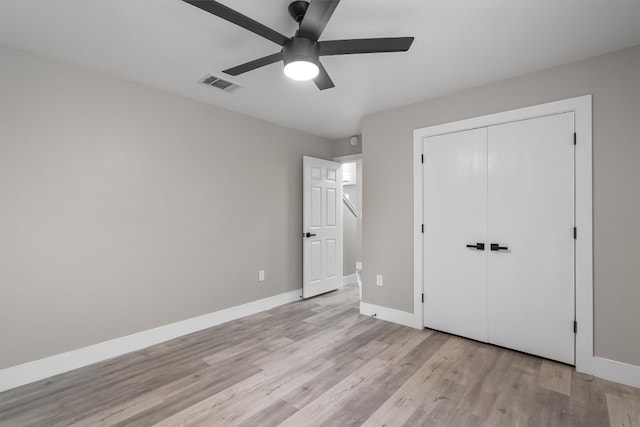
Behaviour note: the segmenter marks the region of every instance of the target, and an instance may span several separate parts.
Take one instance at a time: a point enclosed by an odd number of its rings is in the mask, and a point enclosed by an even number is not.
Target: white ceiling
[[[295,82],[284,77],[282,64],[278,63],[228,79],[245,86],[231,95],[196,83],[208,73],[221,74],[221,70],[278,51],[277,45],[179,0],[0,0],[0,42],[38,54],[93,69],[299,130],[333,139],[359,134],[362,117],[368,114],[512,77],[635,45],[640,43],[640,1],[597,0],[342,0],[320,39],[416,36],[411,49],[405,53],[355,55],[323,57],[322,61],[337,87],[320,92],[312,82]],[[298,25],[287,14],[288,0],[221,0],[228,6],[286,35],[293,35]]]

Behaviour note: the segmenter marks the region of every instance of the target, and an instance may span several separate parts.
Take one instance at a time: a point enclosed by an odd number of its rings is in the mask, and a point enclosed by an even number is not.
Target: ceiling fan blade
[[[314,41],[317,41],[327,24],[339,2],[339,0],[313,0],[309,5],[300,24],[299,30],[297,34],[299,36],[308,38]]]
[[[410,47],[415,37],[395,37],[393,38],[350,39],[346,40],[339,40],[323,41],[319,42],[320,46],[320,56],[332,55],[355,54],[393,52],[407,51]]]
[[[322,64],[318,62],[319,72],[318,76],[314,77],[314,82],[318,88],[318,89],[323,90],[331,88],[335,86],[333,82],[325,69]]]
[[[271,64],[282,60],[283,56],[282,51],[274,54],[263,57],[222,71],[225,73],[234,76]]]
[[[199,8],[223,19],[255,33],[281,46],[286,42],[289,38],[278,32],[230,8],[214,0],[182,0],[185,2]]]

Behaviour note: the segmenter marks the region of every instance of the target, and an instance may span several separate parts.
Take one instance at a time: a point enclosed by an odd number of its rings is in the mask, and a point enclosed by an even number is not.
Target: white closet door
[[[574,216],[574,121],[573,112],[489,127],[488,135],[488,242],[508,248],[496,251],[488,250],[488,320],[489,342],[574,365],[574,240],[573,236]]]
[[[471,244],[486,243],[487,183],[487,128],[473,130],[426,138],[424,144],[424,253],[425,257],[424,272],[424,326],[483,341],[487,341],[487,316],[486,312],[487,290],[487,251],[466,247]]]

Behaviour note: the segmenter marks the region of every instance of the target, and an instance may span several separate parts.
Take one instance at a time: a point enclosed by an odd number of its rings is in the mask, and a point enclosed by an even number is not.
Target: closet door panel
[[[424,143],[424,266],[424,326],[483,341],[487,341],[487,314],[486,309],[487,293],[487,252],[466,246],[486,242],[487,200],[487,129],[483,128],[427,138]]]
[[[573,143],[574,123],[573,112],[493,126],[488,129],[488,243],[497,244],[504,249],[488,251],[488,342],[571,364],[574,364],[574,241],[573,237],[574,215],[574,147]]]

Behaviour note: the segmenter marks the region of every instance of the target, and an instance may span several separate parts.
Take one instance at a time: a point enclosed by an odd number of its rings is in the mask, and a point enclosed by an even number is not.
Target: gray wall
[[[332,142],[94,72],[79,69],[0,46],[0,343],[0,369],[281,293],[301,288],[301,156],[306,155],[332,159]],[[257,284],[258,269],[266,270],[266,281]]]
[[[349,208],[343,203],[342,205],[343,217],[343,276],[355,274],[356,270],[355,265],[356,261],[359,261],[358,254],[360,244],[357,233],[358,229],[358,220],[361,218],[356,218],[351,212]],[[344,186],[345,193],[348,192],[348,187]]]
[[[343,275],[346,276],[356,273],[356,262],[362,261],[362,216],[356,217],[346,205],[342,202],[343,216]],[[352,204],[362,213],[362,160],[356,162],[356,185],[343,185],[343,192],[348,195]]]
[[[337,140],[333,141],[333,151],[332,153],[334,157],[344,156],[362,153],[362,135],[358,136],[358,143],[355,147],[350,144],[350,137]]]
[[[413,204],[412,133],[414,129],[587,94],[593,94],[594,252],[594,284],[595,352],[599,356],[640,366],[640,233],[640,46],[447,96],[367,116],[363,121],[364,200],[363,241],[364,283],[363,301],[409,312],[413,312]],[[384,287],[375,287],[375,274],[384,274]]]

